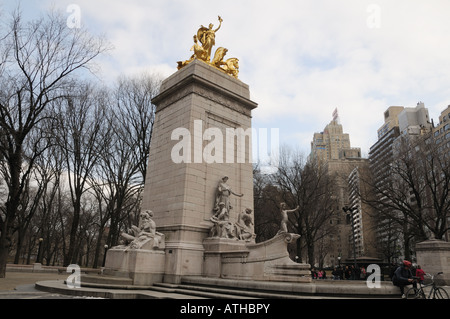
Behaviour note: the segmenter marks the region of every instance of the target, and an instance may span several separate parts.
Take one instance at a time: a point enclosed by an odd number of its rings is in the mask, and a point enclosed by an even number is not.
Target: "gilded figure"
[[[221,47],[217,49],[211,62],[211,55],[212,49],[215,44],[215,34],[221,27],[223,21],[221,17],[218,15],[219,25],[215,30],[212,23],[207,27],[201,25],[197,32],[193,37],[194,44],[190,50],[194,52],[189,60],[181,61],[177,61],[179,70],[194,60],[197,59],[215,67],[225,73],[238,79],[239,67],[239,60],[236,58],[231,58],[224,60],[226,54],[228,49]]]
[[[215,26],[211,23],[210,23],[208,28],[207,28],[202,25],[201,26],[197,33],[197,36],[203,47],[203,48],[206,52],[206,61],[210,62],[212,48],[215,44],[215,34],[220,28],[223,21],[221,17],[219,16],[218,15],[219,24],[218,28],[214,30],[213,27]]]

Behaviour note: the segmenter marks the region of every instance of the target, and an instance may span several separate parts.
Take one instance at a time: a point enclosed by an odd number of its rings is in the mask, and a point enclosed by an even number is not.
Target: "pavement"
[[[45,281],[49,280],[56,281],[63,283],[68,276],[67,274],[51,273],[15,272],[8,272],[7,270],[5,278],[0,278],[0,299],[74,299],[75,296],[66,295],[41,291],[35,288],[35,283],[39,281]]]
[[[278,317],[280,313],[294,313],[300,309],[314,308],[319,310],[321,315],[325,314],[336,315],[336,309],[349,309],[356,304],[364,309],[370,309],[371,314],[381,316],[386,314],[386,309],[389,309],[389,314],[409,315],[417,315],[417,306],[403,307],[404,303],[400,296],[382,299],[365,299],[338,297],[332,300],[328,297],[312,296],[301,299],[254,299],[247,298],[241,299],[211,299],[173,293],[166,293],[155,291],[142,291],[136,292],[136,299],[148,299],[142,301],[131,299],[130,291],[109,290],[110,295],[100,295],[92,294],[92,296],[80,295],[70,295],[59,293],[57,289],[53,291],[43,291],[36,289],[36,283],[44,283],[48,286],[57,288],[63,286],[69,274],[56,271],[50,273],[6,271],[6,278],[0,278],[0,309],[15,308],[22,315],[28,313],[33,316],[44,313],[49,315],[58,309],[64,309],[64,312],[71,311],[75,313],[88,311],[90,315],[97,314],[102,317],[109,316],[117,317],[121,312],[129,316],[129,309],[133,309],[141,302],[145,302],[142,309],[162,310],[166,317],[205,316],[212,318],[246,318],[255,312],[249,312],[262,305],[270,309],[265,313],[258,313],[258,318],[273,318]],[[431,305],[434,309],[441,313],[448,313],[449,300],[442,300]],[[200,311],[206,307],[215,308],[214,313],[209,314],[201,313],[182,313],[188,309]],[[240,311],[224,315],[225,309],[237,309],[238,306]],[[37,300],[39,307],[34,304],[28,306],[29,300]],[[350,285],[350,281],[332,284]],[[450,293],[450,286],[445,286],[446,290]],[[53,301],[59,302],[58,307]],[[95,292],[99,290],[91,289]],[[103,289],[103,293],[108,290]],[[92,300],[102,300],[100,302]],[[64,302],[69,302],[65,306]]]
[[[10,271],[6,271],[6,278],[0,278],[0,299],[99,299],[103,297],[109,298],[104,294],[93,294],[94,297],[60,294],[56,288],[56,292],[48,291],[44,291],[36,289],[36,282],[47,282],[56,287],[65,285],[64,281],[66,280],[69,274],[57,272],[58,271],[44,273],[40,272]],[[181,298],[193,298],[192,296],[172,295],[164,296],[164,293],[152,292],[148,292],[149,294],[148,298],[172,298],[176,299]],[[450,294],[450,286],[445,286],[446,291]],[[122,295],[120,291],[114,291],[118,296]],[[326,299],[326,297],[318,297],[318,299]],[[139,291],[140,295],[145,292]],[[117,296],[110,296],[113,298],[117,298]],[[124,293],[123,296],[127,296]],[[130,291],[126,292],[129,294]]]

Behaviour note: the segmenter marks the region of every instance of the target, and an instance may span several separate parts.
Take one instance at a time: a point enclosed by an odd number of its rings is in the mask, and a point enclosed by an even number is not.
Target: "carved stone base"
[[[163,280],[165,265],[165,254],[164,250],[153,250],[121,248],[115,248],[107,251],[104,274],[107,275],[130,278],[133,280],[133,285],[140,286],[147,286],[157,282],[162,282]]]
[[[297,234],[284,233],[278,235],[271,239],[262,243],[252,244],[241,241],[219,238],[208,238],[204,240],[203,244],[205,248],[204,257],[204,268],[203,275],[207,277],[272,281],[301,282],[311,282],[310,269],[310,265],[295,263],[289,258],[287,250],[287,244],[298,238]]]
[[[433,239],[422,242],[416,244],[417,263],[424,269],[426,273],[435,274],[439,272],[443,272],[443,274],[435,278],[437,283],[445,285],[450,285],[450,242],[446,242],[442,240]]]

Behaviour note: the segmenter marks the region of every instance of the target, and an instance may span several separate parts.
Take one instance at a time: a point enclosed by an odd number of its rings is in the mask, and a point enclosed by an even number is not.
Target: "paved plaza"
[[[7,272],[5,278],[0,278],[0,299],[71,299],[75,298],[74,296],[57,294],[40,291],[35,288],[35,283],[38,281],[54,280],[63,281],[67,278],[68,274],[50,273],[17,272]]]
[[[43,291],[36,289],[35,284],[36,282],[51,281],[55,283],[55,285],[63,285],[69,274],[56,272],[47,273],[16,271],[7,271],[6,278],[0,278],[0,299],[102,299],[97,297],[77,296]],[[172,294],[157,293],[152,295],[153,298],[175,298],[180,299],[195,298],[197,297],[185,295],[186,296],[179,295],[178,298]],[[305,296],[305,299],[360,299],[357,297],[351,298],[344,296],[343,297],[335,296],[332,298],[325,296]],[[385,297],[382,299],[400,299],[400,294],[398,298],[394,296],[390,297]],[[350,284],[350,281],[342,281],[342,285]],[[445,289],[450,293],[450,287],[445,285]],[[335,284],[339,282],[329,280]]]

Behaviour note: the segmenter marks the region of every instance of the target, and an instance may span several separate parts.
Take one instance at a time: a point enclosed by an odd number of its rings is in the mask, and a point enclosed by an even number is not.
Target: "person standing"
[[[416,275],[418,278],[419,276],[419,281],[422,285],[424,281],[424,277],[426,273],[424,271],[419,264],[418,266],[417,264]]]
[[[333,280],[337,280],[341,279],[339,277],[339,273],[337,269],[337,267],[334,267],[334,268],[332,272],[332,278]]]
[[[316,268],[312,268],[311,271],[311,273],[312,279],[316,279],[318,278],[318,274],[316,270]]]
[[[365,280],[366,278],[366,270],[364,266],[361,266],[360,269],[360,280]]]
[[[346,280],[350,280],[351,276],[351,271],[349,267],[350,266],[345,266],[344,275]]]

